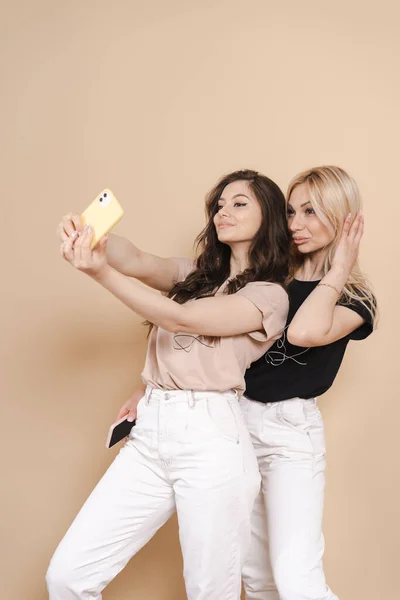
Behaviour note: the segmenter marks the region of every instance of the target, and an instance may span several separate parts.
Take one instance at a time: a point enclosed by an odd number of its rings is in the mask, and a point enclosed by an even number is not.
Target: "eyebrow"
[[[307,201],[307,202],[301,204],[300,207],[301,208],[307,205],[307,204],[311,204],[311,201]],[[291,204],[289,203],[288,202],[288,207],[289,207],[293,208]]]
[[[244,194],[240,193],[235,195],[232,197],[232,201],[233,200],[239,197],[244,197],[248,199],[250,202],[250,198]],[[224,201],[226,200],[222,197],[221,198],[220,196],[219,201],[223,200]]]

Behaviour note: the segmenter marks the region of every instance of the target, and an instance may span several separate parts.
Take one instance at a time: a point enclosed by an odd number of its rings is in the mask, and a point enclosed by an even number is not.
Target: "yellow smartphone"
[[[123,216],[124,212],[121,206],[111,190],[105,188],[81,215],[82,225],[90,225],[93,231],[93,237],[91,247],[92,248],[118,223]]]

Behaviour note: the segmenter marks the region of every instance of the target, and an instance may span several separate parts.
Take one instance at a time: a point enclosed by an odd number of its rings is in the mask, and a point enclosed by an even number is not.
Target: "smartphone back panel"
[[[109,189],[104,189],[98,196],[81,215],[82,222],[83,226],[88,224],[92,227],[93,233],[92,248],[97,244],[100,239],[104,236],[117,224],[124,214],[123,209],[114,195]]]

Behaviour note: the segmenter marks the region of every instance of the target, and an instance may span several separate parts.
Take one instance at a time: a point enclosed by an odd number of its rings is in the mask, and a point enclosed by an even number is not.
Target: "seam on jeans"
[[[218,433],[221,438],[226,440],[231,443],[235,444],[239,443],[240,435],[239,431],[238,422],[235,414],[230,403],[228,401],[227,403],[232,414],[234,418],[235,427],[236,431],[235,435],[231,437],[231,436],[226,435],[221,431],[219,427],[214,421],[211,415],[209,408],[209,398],[205,398],[205,412],[214,429]]]
[[[233,406],[233,402],[228,402],[228,405],[233,416],[235,424],[236,432],[236,443],[239,444],[240,442],[240,433],[238,420],[237,415]]]
[[[240,562],[238,555],[237,545],[236,543],[234,550],[232,553],[232,558],[230,572],[230,579],[234,581],[235,577],[235,573],[241,573]],[[239,574],[238,589],[234,591],[230,585],[230,591],[229,596],[227,596],[226,600],[236,600],[240,597],[241,585],[241,578]]]
[[[136,406],[137,416],[136,418],[138,418],[139,410],[139,405],[140,407],[140,411],[141,411],[143,407],[142,404],[147,405],[147,400],[146,395],[143,395],[140,399]],[[142,402],[143,401],[145,402]]]
[[[249,403],[250,401],[244,394],[240,400],[239,398],[239,405],[241,409],[244,414],[248,412],[249,408]]]
[[[311,534],[311,529],[312,507],[312,498],[314,494],[310,497],[310,500],[308,508],[308,521],[309,523],[307,535],[309,541],[310,540]],[[316,467],[315,454],[314,448],[312,444],[311,439],[309,435],[309,432],[307,432],[310,444],[312,447],[312,480],[314,480]],[[310,579],[311,578],[307,577],[307,591],[309,592],[310,590]],[[307,594],[310,595],[309,593]]]
[[[317,453],[311,438],[310,432],[308,429],[307,433],[312,450],[312,472],[313,480],[316,474],[317,464]],[[312,524],[311,526],[312,508],[312,501],[310,498],[309,513],[309,523],[308,540],[311,536],[311,530]],[[310,591],[310,582],[308,577],[308,586],[307,586]],[[325,473],[325,464],[323,470]],[[322,422],[323,423],[322,417],[320,417]],[[322,434],[324,438],[324,431]],[[320,533],[322,534],[322,530]]]

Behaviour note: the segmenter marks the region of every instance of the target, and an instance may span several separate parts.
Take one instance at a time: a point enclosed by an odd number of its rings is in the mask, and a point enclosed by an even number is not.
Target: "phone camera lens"
[[[107,193],[104,193],[103,196],[105,199],[107,197]]]

